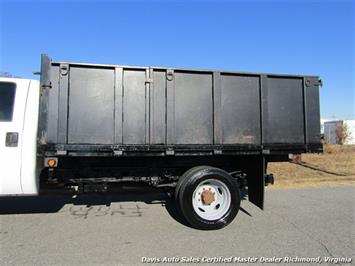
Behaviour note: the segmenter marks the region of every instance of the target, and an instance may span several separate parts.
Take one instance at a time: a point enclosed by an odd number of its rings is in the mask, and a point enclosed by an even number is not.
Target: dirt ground
[[[287,162],[279,163],[268,163],[268,173],[274,173],[275,184],[269,187],[273,189],[288,187],[286,188],[299,187],[304,187],[344,185],[355,185],[355,145],[324,145],[324,154],[302,154],[302,162],[305,166]]]

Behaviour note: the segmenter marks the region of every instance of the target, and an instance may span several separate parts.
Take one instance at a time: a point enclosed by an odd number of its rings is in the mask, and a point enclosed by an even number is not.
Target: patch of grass
[[[324,154],[302,154],[302,161],[315,167],[336,173],[342,174],[345,176],[335,175],[314,170],[295,164],[286,162],[282,163],[268,163],[268,172],[274,174],[275,180],[275,185],[270,187],[278,188],[287,187],[330,185],[355,184],[355,145],[324,145]]]

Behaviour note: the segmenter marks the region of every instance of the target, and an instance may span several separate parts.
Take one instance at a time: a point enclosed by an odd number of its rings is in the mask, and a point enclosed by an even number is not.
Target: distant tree
[[[336,142],[339,144],[343,145],[348,140],[350,136],[350,132],[347,125],[343,120],[342,123],[338,123],[336,129]]]
[[[4,71],[0,71],[0,77],[11,78],[22,78],[19,76],[14,75],[9,72]]]
[[[12,78],[13,76],[11,73],[7,72],[0,71],[0,77],[3,77]]]

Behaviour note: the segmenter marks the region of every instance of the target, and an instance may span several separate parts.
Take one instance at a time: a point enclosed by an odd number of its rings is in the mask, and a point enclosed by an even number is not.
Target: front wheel
[[[222,228],[231,222],[238,213],[240,205],[240,194],[239,189],[235,181],[228,173],[221,169],[207,166],[202,167],[196,167],[186,173],[179,181],[177,195],[176,199],[182,213],[189,224],[196,228],[206,230],[210,230]]]

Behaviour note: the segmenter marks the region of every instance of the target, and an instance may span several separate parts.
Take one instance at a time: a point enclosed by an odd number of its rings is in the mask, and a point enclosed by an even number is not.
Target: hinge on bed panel
[[[167,69],[166,78],[168,81],[172,81],[174,78],[174,70],[172,69]]]
[[[53,88],[52,87],[52,83],[50,81],[49,84],[45,84],[41,85],[42,90],[49,89]]]
[[[153,68],[150,67],[146,69],[146,75],[145,84],[150,84],[154,83],[153,80]]]
[[[60,67],[60,72],[61,76],[66,76],[68,74],[69,70],[69,65],[67,64],[61,64]]]
[[[311,80],[307,78],[305,80],[305,85],[306,87],[310,87],[311,85]]]
[[[323,80],[319,78],[318,80],[318,84],[321,88],[323,85]]]
[[[153,83],[153,79],[151,78],[147,78],[145,81],[145,83]]]
[[[52,83],[50,82],[49,84],[45,84],[41,85],[40,89],[40,93],[42,97],[44,91],[47,89],[51,89],[52,87]]]

